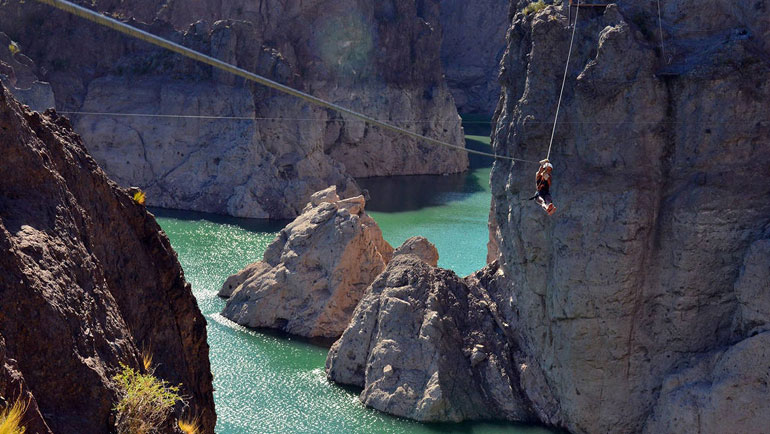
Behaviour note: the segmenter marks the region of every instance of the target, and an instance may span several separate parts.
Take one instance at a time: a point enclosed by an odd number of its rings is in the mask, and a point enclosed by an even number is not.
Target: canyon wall
[[[513,421],[535,421],[576,433],[765,432],[770,424],[768,341],[770,337],[770,157],[770,15],[765,2],[695,1],[683,0],[663,3],[659,28],[656,4],[624,1],[604,7],[581,8],[551,160],[555,167],[551,191],[559,211],[552,217],[528,199],[534,191],[536,164],[496,161],[491,174],[490,265],[464,280],[416,261],[394,260],[366,291],[350,323],[327,357],[327,377],[338,382],[362,387],[361,402],[385,412],[424,421],[449,421],[496,418]],[[496,112],[493,145],[497,153],[536,162],[546,156],[572,32],[566,7],[550,5],[524,14],[525,2],[514,2],[501,73],[502,91]]]
[[[346,197],[359,192],[352,177],[460,172],[467,168],[467,155],[373,127],[236,78],[36,3],[12,1],[0,8],[0,22],[5,33],[36,63],[35,74],[52,85],[58,110],[67,114],[100,165],[121,185],[135,185],[147,190],[148,204],[250,217],[288,218],[297,216],[312,193],[333,184]],[[332,1],[266,0],[255,2],[158,2],[146,0],[125,2],[103,1],[86,5],[148,31],[272,79],[421,134],[463,146],[462,128],[440,67],[441,32],[437,0],[368,2],[361,0]],[[146,114],[151,116],[121,116],[108,113]]]
[[[509,9],[510,5],[509,0],[441,0],[441,24],[443,31],[441,46],[441,60],[448,85],[460,113],[489,116],[493,114],[500,94],[499,73],[499,63],[505,50],[505,36],[510,25]]]
[[[216,419],[206,337],[206,324],[171,245],[152,215],[109,179],[90,156],[68,121],[51,110],[44,115],[24,109],[3,86],[0,90],[0,216],[0,370],[0,392],[6,402],[21,397],[31,402],[25,421],[29,432],[101,433],[114,432],[114,407],[117,402],[117,387],[113,379],[123,364],[142,370],[142,353],[152,354],[155,375],[175,385],[181,384],[181,393],[189,399],[188,415],[198,416],[202,432],[213,433]]]
[[[560,118],[551,158],[555,168],[552,194],[559,209],[553,218],[525,199],[533,194],[536,165],[496,163],[491,178],[493,196],[492,231],[494,244],[512,292],[506,310],[529,365],[522,381],[542,386],[527,393],[542,421],[577,432],[761,432],[769,425],[767,347],[770,319],[768,281],[770,225],[770,116],[770,5],[763,1],[661,1],[663,41],[660,37],[656,4],[622,0],[605,8],[581,8]],[[552,6],[528,15],[516,13],[507,37],[508,45],[502,64],[502,93],[496,113],[493,142],[496,152],[536,161],[546,155],[570,38],[565,7]]]

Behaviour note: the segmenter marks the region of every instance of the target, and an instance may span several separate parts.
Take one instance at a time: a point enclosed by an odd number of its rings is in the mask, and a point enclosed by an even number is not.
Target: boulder
[[[335,338],[342,333],[365,289],[383,270],[393,254],[393,249],[382,237],[382,233],[373,219],[364,212],[365,200],[362,196],[341,200],[334,186],[314,194],[300,216],[283,229],[267,249],[261,261],[250,265],[226,281],[218,295],[229,298],[222,315],[244,326],[273,328],[301,336]]]
[[[406,255],[413,255],[420,259],[430,266],[436,267],[438,262],[439,256],[438,252],[434,244],[430,243],[425,237],[417,236],[408,239],[394,251],[393,256]]]

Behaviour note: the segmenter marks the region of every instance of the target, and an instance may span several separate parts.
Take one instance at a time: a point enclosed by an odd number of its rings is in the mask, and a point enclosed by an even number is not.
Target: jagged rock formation
[[[93,115],[73,115],[73,121],[95,158],[119,184],[141,186],[147,191],[148,204],[250,217],[295,218],[313,192],[332,184],[348,196],[360,193],[351,177],[458,172],[468,167],[465,153],[430,145],[354,121],[200,65],[41,5],[13,0],[0,9],[1,26],[40,66],[38,75],[52,83],[58,110],[185,115],[194,118],[170,118]],[[134,17],[130,24],[305,91],[423,134],[463,146],[464,142],[457,112],[439,67],[440,35],[438,0],[372,2],[361,0],[329,1],[269,0],[220,3],[145,0],[126,2],[102,1],[85,5],[123,18]],[[201,119],[194,116],[242,117],[247,119]]]
[[[365,213],[363,196],[340,200],[334,186],[314,194],[301,215],[283,229],[265,252],[263,259],[227,279],[218,295],[229,298],[222,315],[244,326],[276,328],[300,336],[337,338],[345,328],[365,289],[385,267],[393,253],[393,249],[382,237],[382,233],[374,220]]]
[[[505,37],[510,24],[509,10],[510,6],[509,0],[441,0],[441,25],[444,31],[441,46],[441,60],[448,85],[460,113],[492,115],[500,95],[499,64],[506,47]]]
[[[654,6],[624,0],[607,7],[582,10],[552,161],[555,165],[553,196],[561,208],[553,218],[529,202],[535,167],[496,162],[492,173],[491,258],[500,260],[495,278],[462,283],[417,261],[394,259],[367,292],[342,338],[334,345],[327,361],[328,376],[333,380],[365,387],[360,399],[377,409],[421,420],[455,420],[485,416],[517,420],[533,419],[574,432],[764,432],[769,423],[767,346],[770,320],[770,123],[765,106],[770,97],[770,26],[765,4],[718,1],[705,4],[683,0],[664,4],[665,55],[653,31],[658,17]],[[537,161],[546,151],[570,35],[565,7],[551,6],[529,15],[516,12],[527,2],[516,3],[502,70],[503,90],[496,114],[495,151]],[[495,356],[498,379],[478,378],[478,367]],[[504,399],[483,391],[496,386],[511,393]],[[487,351],[472,353],[479,338]],[[517,402],[505,412],[500,404]]]
[[[332,346],[325,364],[329,380],[364,388],[359,398],[367,405],[385,412],[426,422],[501,418],[524,421],[531,420],[533,414],[518,383],[520,366],[515,363],[513,355],[515,351],[492,312],[494,303],[484,287],[493,287],[498,267],[493,265],[465,279],[460,278],[453,272],[432,266],[412,254],[395,255],[386,269],[367,290],[342,337]]]
[[[512,324],[523,352],[531,359],[527,371],[542,377],[524,388],[543,422],[580,432],[762,432],[770,425],[767,395],[766,324],[770,321],[766,240],[770,239],[770,126],[766,101],[770,100],[770,16],[767,2],[661,1],[665,55],[661,55],[656,5],[624,0],[605,8],[582,9],[553,154],[555,185],[551,191],[560,211],[551,219],[522,199],[532,194],[535,166],[496,163],[492,175],[494,239],[511,292],[510,303],[498,306]],[[496,113],[495,151],[537,161],[546,151],[570,36],[564,8],[551,6],[539,13],[515,15],[502,65],[503,91]]]
[[[0,367],[11,373],[13,384],[25,383],[23,389],[33,397],[42,420],[32,419],[31,432],[46,432],[45,424],[54,432],[102,433],[113,432],[112,410],[117,398],[113,377],[121,369],[119,363],[140,368],[142,350],[150,351],[157,366],[156,375],[174,384],[182,383],[182,392],[189,397],[192,414],[199,415],[203,432],[213,433],[215,418],[206,336],[206,325],[171,246],[152,216],[109,179],[88,154],[67,120],[53,112],[41,114],[23,109],[3,87],[0,96],[0,155],[4,156],[0,169],[0,334],[5,342],[0,355]],[[33,404],[30,416],[39,416]],[[0,372],[1,384],[7,376]]]

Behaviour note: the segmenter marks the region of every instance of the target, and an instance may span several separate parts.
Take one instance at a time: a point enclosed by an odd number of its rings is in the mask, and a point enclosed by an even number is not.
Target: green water
[[[227,276],[260,259],[265,249],[286,222],[275,223],[215,216],[206,214],[153,209],[159,222],[171,240],[202,312],[207,318],[211,365],[214,376],[216,410],[218,415],[217,433],[489,433],[544,434],[550,431],[537,427],[493,423],[423,424],[389,416],[364,407],[357,399],[357,392],[336,386],[326,381],[323,369],[328,348],[304,340],[268,332],[248,330],[218,316],[225,303],[215,295]],[[412,235],[424,235],[436,244],[440,254],[440,265],[464,275],[476,270],[485,264],[487,233],[487,216],[490,200],[488,184],[489,168],[477,167],[466,174],[443,177],[408,177],[366,180],[362,182],[373,196],[367,207],[381,226],[386,239],[396,246]],[[484,165],[475,160],[474,166]]]

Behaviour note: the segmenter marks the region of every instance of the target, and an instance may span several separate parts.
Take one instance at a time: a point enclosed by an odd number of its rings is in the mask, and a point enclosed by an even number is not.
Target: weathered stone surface
[[[367,405],[385,412],[422,421],[458,421],[472,419],[492,419],[531,420],[534,413],[519,387],[519,371],[523,368],[513,360],[516,349],[503,332],[507,325],[498,322],[494,302],[484,287],[495,287],[496,264],[466,279],[458,278],[453,272],[433,267],[414,255],[402,254],[394,256],[386,269],[370,286],[353,314],[350,324],[342,336],[331,348],[326,363],[327,376],[331,381],[363,387],[360,400]]]
[[[33,110],[41,112],[55,106],[54,94],[49,83],[40,81],[35,73],[37,68],[33,61],[21,52],[19,45],[4,33],[0,31],[0,79],[6,87],[20,102],[29,106]]]
[[[33,395],[46,424],[53,432],[112,433],[112,410],[117,400],[113,378],[123,363],[136,368],[142,366],[141,350],[149,350],[157,367],[156,375],[174,384],[182,383],[182,392],[189,397],[192,413],[199,415],[203,432],[212,433],[216,421],[206,339],[206,325],[172,248],[151,214],[109,179],[88,154],[67,120],[50,111],[43,115],[23,109],[4,88],[0,94],[0,154],[3,158],[0,170],[0,333],[5,339],[4,359],[17,361],[13,369],[23,375],[26,390]]]
[[[770,392],[770,333],[765,332],[744,340],[724,350],[702,356],[693,361],[695,366],[671,373],[664,379],[658,400],[644,428],[644,433],[679,432],[692,432],[693,428],[704,433],[745,433],[760,434],[767,431],[770,402],[767,398]]]
[[[438,262],[439,256],[436,247],[425,238],[420,236],[416,236],[408,239],[399,247],[394,251],[393,256],[404,255],[414,255],[431,266],[436,267]]]
[[[0,411],[4,410],[18,402],[26,403],[26,410],[23,422],[23,427],[29,432],[33,433],[48,434],[52,432],[46,423],[38,408],[36,400],[25,384],[24,379],[16,364],[15,360],[6,357],[6,351],[5,342],[1,334],[0,337]]]
[[[622,0],[604,9],[582,9],[551,161],[556,181],[551,192],[560,211],[550,219],[524,199],[532,194],[535,166],[496,163],[491,178],[493,197],[492,232],[511,295],[497,304],[531,362],[522,383],[541,420],[577,432],[639,432],[649,425],[649,432],[722,432],[720,418],[752,433],[752,427],[770,426],[769,414],[758,401],[767,367],[761,348],[765,338],[750,333],[766,330],[768,289],[765,240],[770,238],[770,129],[766,100],[770,100],[770,66],[765,59],[770,42],[770,15],[764,2],[682,1],[661,2],[666,55],[661,57],[655,4]],[[564,8],[551,6],[539,13],[514,16],[502,65],[503,90],[497,110],[493,144],[497,152],[537,161],[546,154],[570,36]],[[722,353],[731,366],[710,362],[684,376],[681,387],[670,380],[698,360]],[[697,420],[710,421],[709,429],[697,426]]]
[[[226,281],[218,295],[229,298],[222,315],[244,326],[275,328],[300,336],[336,338],[342,333],[365,289],[385,267],[393,253],[392,247],[384,240],[377,223],[364,212],[365,201],[362,196],[340,200],[332,186],[311,196],[311,201],[300,216],[284,228],[265,252],[263,260],[249,266]]]
[[[38,64],[38,75],[52,84],[58,110],[193,116],[184,118],[92,115],[73,116],[73,122],[96,159],[121,185],[137,185],[147,191],[147,204],[251,217],[296,218],[312,193],[331,184],[346,195],[360,194],[352,177],[462,172],[468,165],[466,154],[375,128],[239,79],[56,11],[45,5],[13,0],[0,10],[0,23]],[[125,2],[99,1],[83,5],[136,20],[130,24],[315,95],[428,136],[464,146],[460,120],[439,66],[441,35],[437,0],[372,2],[363,0],[328,1],[282,0],[212,2],[138,0]],[[215,117],[239,117],[243,119],[219,119]]]
[[[509,0],[442,0],[440,5],[443,34],[441,46],[441,59],[448,85],[460,113],[492,115],[500,95],[499,72],[499,64],[506,47],[505,35],[510,25],[509,9],[510,5]]]

